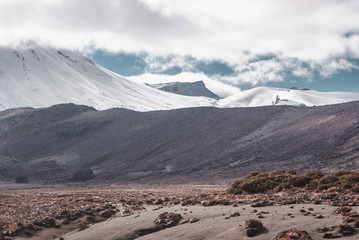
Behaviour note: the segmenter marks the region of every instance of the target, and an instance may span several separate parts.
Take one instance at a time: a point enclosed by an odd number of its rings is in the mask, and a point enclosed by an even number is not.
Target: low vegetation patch
[[[246,221],[245,220],[246,231],[246,235],[249,237],[253,237],[265,231],[266,231],[266,229],[263,225],[261,221],[256,219],[250,219]]]
[[[248,174],[242,179],[235,181],[227,191],[232,194],[242,194],[247,193],[251,194],[258,193],[262,193],[273,190],[274,191],[281,191],[285,189],[296,189],[317,190],[315,191],[325,190],[331,188],[336,188],[342,190],[348,189],[354,192],[359,192],[359,173],[345,170],[344,171],[330,172],[326,173],[318,171],[310,171],[303,173],[298,173],[292,170],[287,171],[283,170],[275,170],[271,172],[252,172]]]
[[[29,181],[27,177],[22,175],[18,175],[15,180],[16,183],[29,183]]]
[[[90,169],[83,169],[81,170],[80,170],[74,173],[73,178],[72,176],[73,181],[82,182],[90,180],[96,177],[92,170]]]

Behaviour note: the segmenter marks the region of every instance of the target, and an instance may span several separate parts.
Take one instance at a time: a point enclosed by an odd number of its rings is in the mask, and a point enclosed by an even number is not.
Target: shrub
[[[307,176],[311,178],[312,179],[319,179],[323,177],[324,175],[322,172],[318,171],[308,171],[304,174]]]
[[[16,183],[28,183],[29,181],[27,177],[22,175],[18,175],[15,180]]]
[[[329,176],[324,176],[319,182],[319,184],[331,184],[336,182],[337,180],[338,182],[338,177],[337,177],[333,175],[327,175]]]
[[[339,177],[345,175],[352,173],[348,170],[341,170],[336,172],[335,171],[334,175]]]
[[[265,229],[261,221],[256,219],[250,219],[245,221],[245,225],[250,228],[255,228],[265,230]]]
[[[318,182],[314,180],[312,180],[312,181],[308,183],[305,187],[306,190],[314,190],[318,189]]]
[[[73,180],[78,182],[82,182],[93,179],[94,177],[95,179],[95,176],[92,170],[90,169],[83,169],[81,170],[80,170],[74,173],[73,178]]]
[[[295,189],[300,188],[304,188],[307,190],[323,190],[331,188],[340,190],[349,189],[354,192],[359,192],[359,173],[348,171],[341,171],[330,173],[325,173],[318,171],[309,171],[301,174],[294,171],[275,170],[271,172],[252,172],[248,174],[242,179],[234,181],[231,186],[227,191],[228,193],[237,194],[250,193],[248,194],[260,193],[273,190],[276,191],[281,191],[285,189],[291,188]]]
[[[246,233],[248,237],[253,237],[267,230],[266,229],[260,220],[252,219],[250,219],[245,222],[246,228]]]
[[[299,187],[301,188],[305,187],[308,183],[310,183],[312,179],[310,177],[306,176],[297,176],[291,179],[290,180],[289,185],[291,185],[295,187]]]

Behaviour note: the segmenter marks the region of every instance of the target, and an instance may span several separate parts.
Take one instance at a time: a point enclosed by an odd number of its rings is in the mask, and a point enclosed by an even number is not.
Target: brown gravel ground
[[[64,209],[72,216],[78,220],[87,216],[95,216],[98,222],[105,220],[109,217],[100,215],[108,210],[113,210],[113,215],[128,212],[132,214],[141,210],[144,205],[156,207],[187,206],[197,205],[204,206],[224,206],[249,204],[254,207],[278,206],[296,204],[325,204],[338,207],[343,206],[357,206],[359,202],[359,195],[350,192],[331,190],[318,193],[305,191],[291,191],[276,193],[245,195],[232,195],[225,192],[228,186],[218,185],[166,185],[162,186],[144,185],[117,185],[75,185],[53,186],[38,186],[28,185],[0,187],[0,239],[7,237],[21,236],[28,227],[25,227],[47,217],[56,219],[56,223],[62,226],[62,216]]]

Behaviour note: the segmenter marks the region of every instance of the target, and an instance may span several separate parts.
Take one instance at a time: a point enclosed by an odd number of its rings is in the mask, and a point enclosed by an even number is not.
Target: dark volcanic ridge
[[[191,108],[166,111],[138,112],[122,109],[113,109],[98,111],[89,107],[70,104],[56,105],[48,108],[36,109],[27,108],[7,110],[0,112],[0,180],[13,180],[21,174],[33,182],[62,182],[73,181],[74,173],[86,169],[91,169],[96,177],[89,181],[96,182],[183,183],[227,183],[251,171],[258,171],[278,169],[292,169],[303,171],[312,169],[328,171],[343,169],[359,170],[359,101],[343,104],[315,107],[271,106],[265,107],[221,109],[208,107],[204,108]]]

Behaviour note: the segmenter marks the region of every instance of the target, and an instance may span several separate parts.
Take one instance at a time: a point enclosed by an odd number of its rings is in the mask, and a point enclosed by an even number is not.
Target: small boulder
[[[126,217],[135,214],[133,212],[128,209],[124,210],[121,214],[122,217]]]
[[[343,236],[343,234],[337,233],[332,233],[328,232],[323,234],[323,238],[331,239],[338,238],[344,237]]]
[[[252,219],[250,219],[245,222],[246,228],[246,235],[249,237],[253,237],[267,230],[266,229],[260,220]]]
[[[104,218],[109,218],[116,213],[115,212],[115,211],[109,209],[107,210],[106,210],[102,212],[101,212],[100,216]]]
[[[276,237],[272,239],[275,240],[295,240],[293,239],[300,240],[312,240],[312,239],[309,234],[305,231],[300,231],[294,228],[291,229],[288,229],[284,230],[276,235]]]
[[[338,229],[338,233],[342,233],[345,237],[346,236],[352,235],[357,232],[357,230],[351,226],[347,224],[343,224],[339,225]]]
[[[343,214],[348,213],[352,211],[352,208],[350,207],[345,206],[343,207],[337,208],[334,212],[339,214]]]
[[[33,224],[37,226],[43,226],[47,228],[59,227],[58,223],[57,225],[55,219],[50,217],[47,217],[43,218],[44,219],[34,221]]]
[[[158,200],[153,203],[156,205],[158,205],[163,204],[163,200],[161,199],[156,199]]]
[[[164,212],[157,217],[154,222],[156,224],[161,225],[162,228],[167,228],[172,227],[178,224],[182,217],[180,214]]]
[[[194,223],[199,221],[201,219],[195,218],[190,218],[189,221],[189,223]]]
[[[229,219],[233,217],[237,217],[241,215],[240,214],[239,212],[235,212],[229,215],[230,216],[225,217],[225,219]]]

